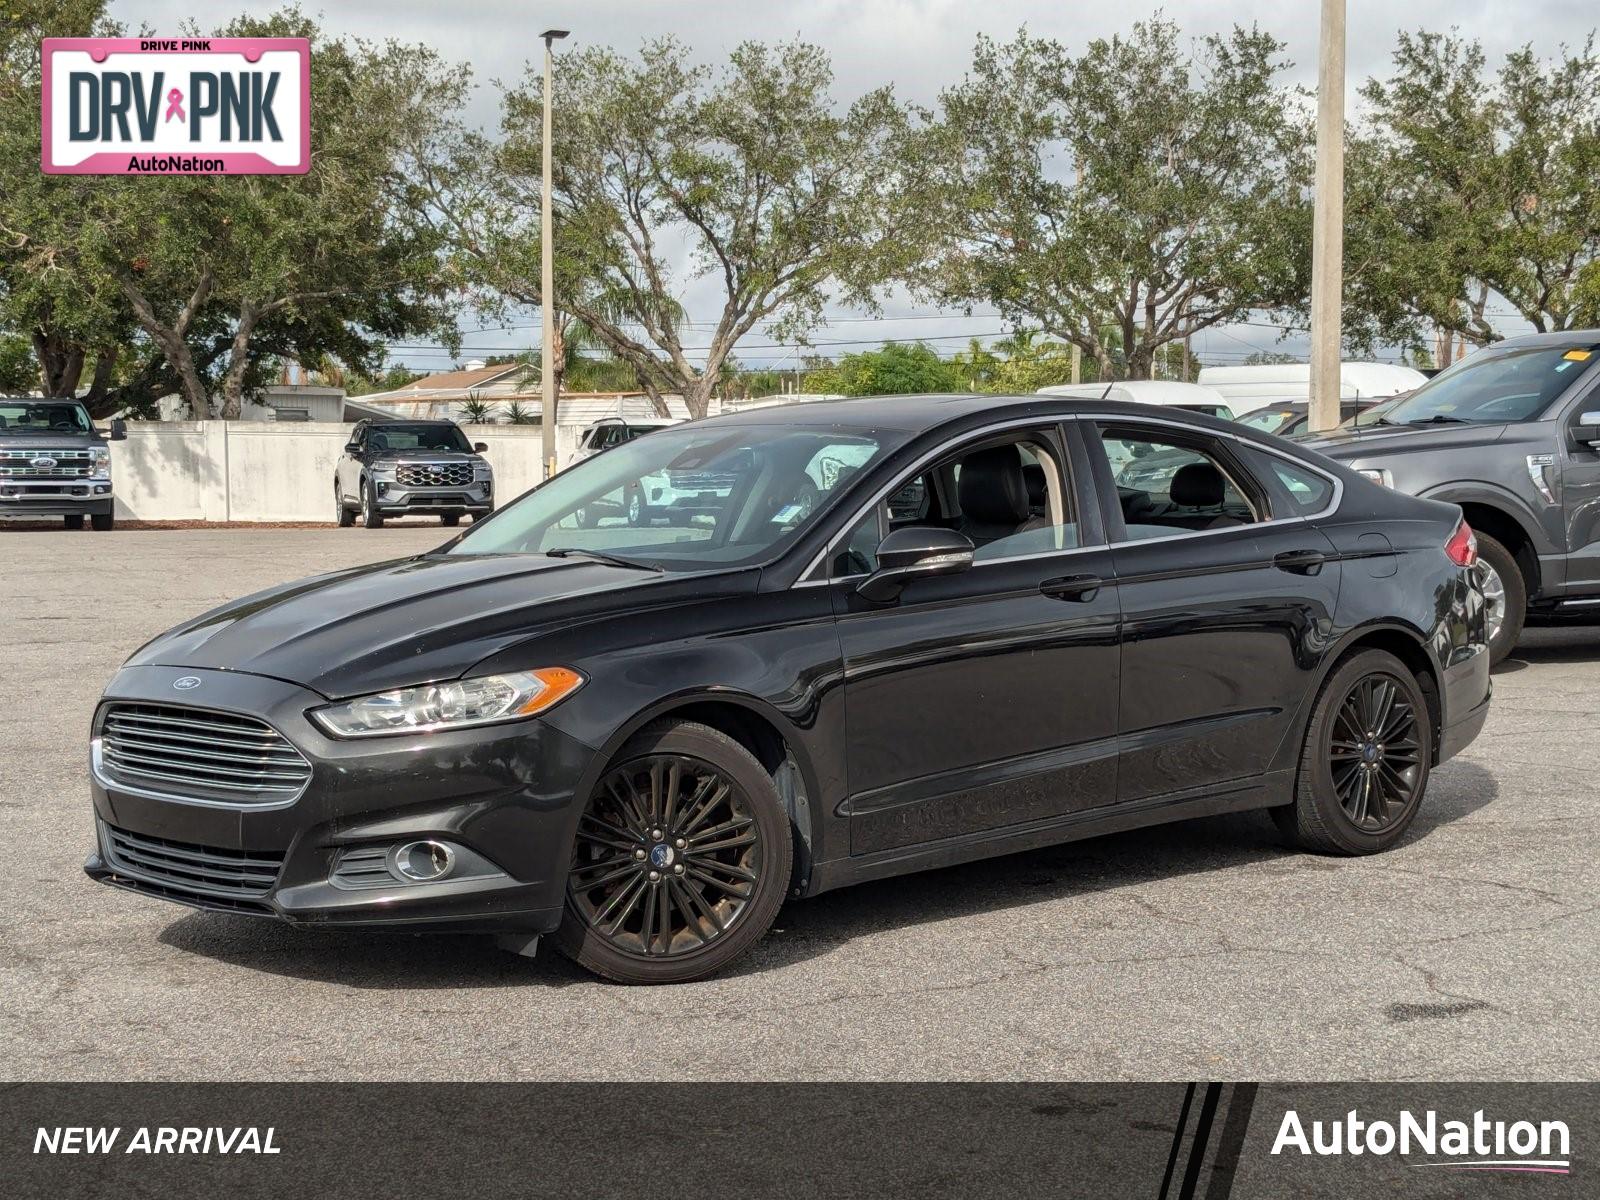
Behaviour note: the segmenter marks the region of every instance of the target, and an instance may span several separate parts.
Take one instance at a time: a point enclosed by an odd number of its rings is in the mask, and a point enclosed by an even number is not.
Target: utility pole
[[[1311,378],[1309,428],[1313,431],[1331,430],[1339,425],[1342,330],[1342,254],[1346,0],[1322,0],[1319,56],[1311,311]]]
[[[545,49],[543,97],[541,242],[541,306],[542,328],[541,353],[541,450],[543,461],[543,478],[549,479],[556,472],[556,395],[553,356],[555,332],[553,269],[552,154],[552,107],[553,41],[568,37],[568,31],[551,29],[541,33]]]
[[[1082,351],[1080,346],[1074,344],[1071,349],[1071,384],[1077,384],[1081,382],[1081,371]]]

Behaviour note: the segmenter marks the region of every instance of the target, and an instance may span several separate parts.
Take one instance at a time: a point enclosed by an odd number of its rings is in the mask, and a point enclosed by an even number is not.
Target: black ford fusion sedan
[[[279,586],[190,620],[139,649],[112,681],[92,721],[91,766],[98,844],[86,867],[100,881],[180,903],[322,926],[497,932],[528,949],[541,934],[600,975],[637,984],[690,980],[720,969],[760,940],[785,896],[1181,818],[1263,807],[1306,850],[1362,855],[1394,845],[1416,815],[1432,766],[1463,749],[1484,723],[1491,689],[1473,538],[1456,507],[1398,494],[1312,453],[1232,424],[1170,410],[1043,397],[933,396],[807,403],[675,425],[574,466],[434,552]],[[704,497],[630,522],[626,495],[696,492]]]

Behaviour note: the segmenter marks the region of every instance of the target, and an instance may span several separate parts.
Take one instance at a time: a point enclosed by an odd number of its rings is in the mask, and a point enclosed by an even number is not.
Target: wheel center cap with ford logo
[[[664,843],[658,843],[652,847],[649,853],[649,859],[651,866],[660,869],[665,869],[673,864],[675,857],[674,848]]]

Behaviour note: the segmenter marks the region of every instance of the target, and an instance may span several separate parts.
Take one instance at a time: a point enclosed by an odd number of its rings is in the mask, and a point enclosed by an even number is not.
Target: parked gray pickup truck
[[[1515,337],[1482,349],[1435,377],[1370,425],[1297,440],[1382,483],[1407,493],[1459,504],[1476,535],[1483,565],[1492,661],[1503,659],[1514,647],[1526,622],[1600,618],[1600,329]]]
[[[111,456],[107,437],[96,429],[84,405],[74,400],[0,396],[0,520],[33,520],[61,516],[67,528],[81,528],[87,516],[94,530],[111,530],[114,525]],[[122,420],[112,420],[109,440],[122,440],[126,435]]]

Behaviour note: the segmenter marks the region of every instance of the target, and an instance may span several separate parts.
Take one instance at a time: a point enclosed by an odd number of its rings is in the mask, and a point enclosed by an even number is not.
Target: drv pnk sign
[[[43,40],[42,168],[50,174],[296,174],[309,170],[309,48],[306,38],[52,38]]]

